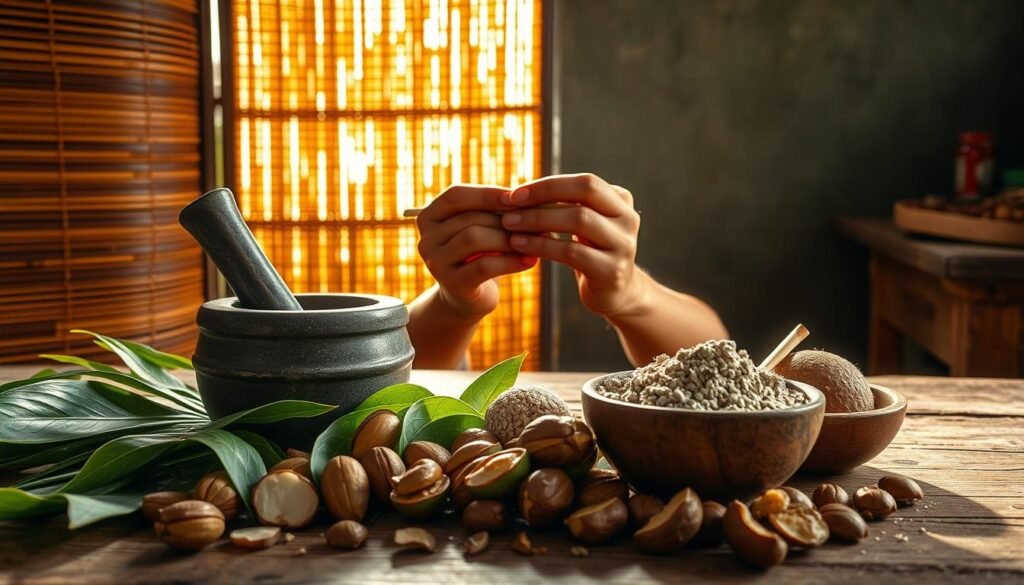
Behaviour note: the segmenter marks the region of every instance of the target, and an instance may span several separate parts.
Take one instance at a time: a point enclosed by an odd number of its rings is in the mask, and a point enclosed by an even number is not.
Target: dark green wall
[[[799,320],[811,328],[813,345],[836,351],[863,365],[866,346],[867,293],[866,254],[837,235],[831,220],[842,215],[885,215],[897,198],[951,192],[957,132],[972,129],[995,129],[1000,160],[1020,163],[1024,128],[1024,0],[716,0],[665,1],[559,0],[556,35],[561,103],[561,172],[591,171],[632,190],[643,218],[639,262],[665,284],[702,296],[718,309],[733,336],[758,359]],[[571,276],[558,273],[559,336],[557,365],[563,369],[612,370],[626,365],[612,330],[579,306]]]

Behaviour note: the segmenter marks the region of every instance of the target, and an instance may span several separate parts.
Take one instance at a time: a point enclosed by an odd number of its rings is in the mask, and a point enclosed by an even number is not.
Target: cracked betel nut
[[[280,539],[281,535],[281,531],[279,527],[262,526],[256,526],[233,530],[228,537],[234,545],[243,548],[255,550],[265,549],[275,545]]]
[[[482,440],[466,443],[453,453],[444,469],[446,474],[453,476],[468,463],[475,460],[493,454],[503,449],[500,444]]]
[[[803,548],[812,548],[822,545],[828,540],[830,532],[828,525],[823,519],[819,512],[813,508],[801,505],[790,505],[785,510],[771,514],[768,519],[772,528],[792,546]]]
[[[450,481],[447,476],[441,475],[440,479],[433,484],[422,490],[409,494],[399,495],[394,489],[390,496],[391,505],[400,513],[410,518],[423,519],[433,516],[442,511],[450,486]]]
[[[193,489],[192,494],[193,499],[206,501],[218,507],[224,515],[225,519],[229,521],[238,516],[241,500],[228,475],[225,471],[216,471],[205,475],[197,483]]]
[[[302,457],[290,457],[280,461],[269,469],[268,473],[279,471],[285,469],[292,470],[304,476],[308,479],[312,480],[312,476],[309,459]]]
[[[189,493],[176,491],[161,491],[147,494],[143,496],[142,503],[142,511],[143,515],[147,520],[155,522],[159,519],[159,513],[161,509],[175,503],[182,501],[190,500],[191,496]]]
[[[918,483],[914,480],[908,477],[902,476],[885,476],[880,479],[877,486],[889,493],[898,504],[903,505],[910,505],[917,501],[922,500],[924,496],[923,491]]]
[[[356,461],[374,447],[380,446],[394,448],[400,436],[402,427],[402,421],[400,417],[390,410],[383,409],[374,412],[365,418],[354,433],[351,443],[351,455]]]
[[[432,554],[436,548],[436,538],[429,532],[423,528],[415,527],[398,528],[394,534],[394,543],[399,546],[408,549],[425,551]]]
[[[823,506],[834,503],[841,504],[847,506],[851,503],[850,497],[846,490],[839,485],[834,483],[824,483],[817,487],[812,494],[812,501],[816,507],[820,508]]]
[[[386,504],[390,502],[390,494],[394,486],[392,478],[400,476],[406,472],[406,467],[400,456],[390,448],[384,447],[373,447],[359,461],[367,475],[373,497],[378,503]]]
[[[608,541],[620,533],[626,526],[628,522],[628,510],[620,498],[610,498],[601,503],[580,509],[572,513],[565,521],[574,537],[584,542],[597,543]]]
[[[429,459],[434,461],[444,470],[451,458],[451,453],[442,446],[436,443],[428,441],[415,441],[408,444],[403,455],[403,461],[407,467],[413,465],[421,459]]]
[[[875,520],[882,519],[892,514],[898,508],[895,499],[886,491],[875,485],[863,487],[857,490],[853,497],[853,503],[856,510],[867,520]]]
[[[777,488],[773,488],[765,491],[750,503],[749,509],[755,519],[760,520],[765,519],[771,514],[783,511],[790,505],[790,497],[785,491]]]
[[[571,412],[566,403],[554,393],[540,386],[524,386],[511,388],[499,395],[487,409],[485,413],[485,428],[494,434],[503,445],[517,438],[528,424],[540,416],[547,415],[569,416]]]
[[[761,568],[768,568],[782,563],[788,553],[788,545],[782,537],[762,525],[755,519],[747,506],[742,502],[735,500],[728,506],[722,521],[723,531],[726,540],[738,557],[745,562]]]
[[[286,528],[299,528],[309,523],[315,515],[319,502],[317,490],[310,480],[295,471],[286,469],[267,474],[257,482],[252,491],[252,508],[261,524]]]
[[[501,529],[505,524],[507,516],[505,503],[494,500],[474,500],[464,507],[461,518],[463,526],[468,530],[475,532],[482,531],[490,532]]]
[[[464,544],[465,553],[470,556],[479,554],[487,549],[489,545],[489,533],[485,531],[480,531],[468,536]]]
[[[514,497],[517,490],[530,471],[530,457],[524,448],[514,448],[497,452],[489,456],[482,461],[465,477],[464,486],[469,489],[474,498],[501,500]]]
[[[161,509],[158,521],[154,523],[154,534],[169,546],[184,550],[199,550],[217,541],[225,531],[225,519],[222,512],[213,504],[199,500],[186,500],[172,504]]]
[[[405,472],[400,475],[392,477],[393,489],[392,493],[401,496],[413,494],[429,488],[438,482],[444,476],[442,469],[435,461],[428,459],[418,460],[414,465],[407,467]]]
[[[852,543],[856,543],[868,536],[869,530],[867,524],[858,512],[848,506],[837,503],[831,503],[821,507],[819,512],[829,528],[830,538],[842,540]]]
[[[361,521],[365,515],[369,504],[370,486],[368,477],[364,469],[356,459],[348,456],[340,455],[329,459],[321,474],[320,485],[323,498],[326,507],[333,517],[339,520],[346,520]]]
[[[790,499],[790,504],[801,505],[811,508],[816,508],[816,504],[803,492],[791,486],[784,486],[779,488],[786,492]]]
[[[458,469],[451,478],[451,498],[452,502],[458,510],[462,510],[476,498],[465,484],[465,478],[487,459],[485,457],[481,457],[467,463]]]
[[[531,459],[536,467],[546,467],[569,468],[585,460],[595,453],[596,447],[593,432],[585,422],[570,416],[545,415],[536,419],[526,426],[519,437],[518,446],[529,451]]]
[[[365,526],[355,521],[349,520],[342,520],[332,525],[324,534],[325,542],[332,547],[353,550],[362,547],[366,542],[368,535],[368,531]]]
[[[665,503],[658,497],[646,494],[637,493],[632,496],[627,503],[627,507],[629,511],[631,525],[636,529],[643,527],[652,517],[664,507]]]
[[[552,468],[543,468],[533,472],[521,483],[519,494],[519,512],[530,525],[536,527],[548,525],[560,519],[569,513],[572,507],[574,498],[574,489],[573,482],[563,470]]]
[[[585,507],[602,502],[610,497],[618,497],[627,503],[629,496],[629,486],[616,471],[603,469],[590,469],[577,487],[577,498],[579,507]]]
[[[634,533],[633,540],[644,550],[659,553],[668,553],[680,549],[690,542],[698,532],[701,526],[703,515],[703,508],[699,496],[690,488],[685,488],[672,497],[669,502],[640,529]]]
[[[697,534],[692,541],[693,545],[704,547],[716,547],[721,545],[724,541],[723,519],[727,511],[726,507],[717,501],[702,501],[702,519],[701,526]]]
[[[491,432],[481,428],[470,428],[459,434],[453,442],[451,448],[451,452],[455,452],[467,443],[480,440],[496,444],[501,443],[497,437]]]

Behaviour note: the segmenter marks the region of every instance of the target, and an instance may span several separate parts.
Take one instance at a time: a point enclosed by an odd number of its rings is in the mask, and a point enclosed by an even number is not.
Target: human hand
[[[501,217],[498,212],[516,208],[502,201],[502,196],[509,194],[509,189],[501,187],[470,185],[453,185],[430,203],[417,217],[417,226],[420,232],[418,251],[430,272],[439,283],[439,296],[447,308],[460,317],[469,321],[477,321],[494,310],[498,302],[498,287],[494,277],[526,270],[537,264],[537,258],[514,250],[509,243],[509,234],[502,226]]]
[[[648,281],[635,264],[640,217],[633,207],[633,196],[628,190],[608,183],[593,174],[548,176],[501,194],[501,202],[518,210],[502,215],[502,227],[515,234],[508,241],[512,250],[522,255],[545,258],[567,265],[575,271],[580,299],[588,309],[607,318],[620,317],[639,305],[645,294]],[[546,234],[568,233],[573,235],[573,240],[561,240]],[[555,203],[565,203],[569,205],[554,207],[537,207]]]

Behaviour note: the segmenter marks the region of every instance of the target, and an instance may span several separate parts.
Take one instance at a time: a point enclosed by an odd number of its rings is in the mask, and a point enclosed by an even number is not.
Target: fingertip
[[[521,187],[507,194],[507,203],[514,205],[520,205],[527,202],[530,192],[528,188],[524,187]]]
[[[511,236],[510,241],[510,245],[516,248],[520,248],[524,247],[528,245],[529,241],[528,237],[520,234],[516,234]]]

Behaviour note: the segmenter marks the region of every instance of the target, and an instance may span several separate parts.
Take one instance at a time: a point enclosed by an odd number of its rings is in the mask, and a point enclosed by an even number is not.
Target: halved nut
[[[501,500],[514,495],[516,491],[529,472],[530,466],[529,456],[524,448],[515,448],[500,451],[489,456],[484,460],[470,473],[465,477],[464,484],[476,498]]]
[[[432,534],[423,528],[415,527],[399,528],[394,532],[394,543],[408,549],[422,550],[431,553],[435,552],[436,546],[436,539]]]
[[[623,530],[628,522],[628,511],[621,499],[614,497],[601,503],[580,509],[571,514],[564,522],[577,539],[587,542],[596,543],[604,542],[614,537]]]
[[[734,551],[743,561],[762,568],[768,568],[782,563],[788,551],[787,542],[780,536],[762,526],[753,516],[749,508],[742,502],[734,500],[728,507],[723,520],[723,531],[726,540]]]
[[[772,514],[768,518],[771,525],[779,535],[783,537],[789,545],[804,548],[812,548],[824,544],[829,539],[829,527],[817,510],[800,505],[790,505],[786,510]]]
[[[252,507],[258,519],[262,524],[287,528],[300,528],[312,521],[319,503],[319,498],[316,489],[310,481],[300,474],[291,470],[281,470],[264,476],[253,489],[252,498]]]
[[[477,440],[468,442],[453,452],[445,468],[445,473],[449,475],[454,475],[456,471],[469,462],[479,458],[488,456],[501,450],[501,444],[485,440]]]
[[[488,548],[489,542],[489,533],[485,531],[481,531],[473,534],[467,538],[464,545],[466,554],[470,556],[479,554]]]
[[[789,506],[790,502],[789,494],[785,491],[779,488],[773,488],[765,491],[751,502],[749,508],[753,516],[758,520],[765,519],[771,514],[783,511]]]
[[[689,487],[679,492],[633,536],[634,541],[642,548],[651,552],[666,553],[680,549],[690,542],[700,529],[703,516],[702,503],[696,493]]]
[[[342,520],[332,525],[324,534],[325,540],[328,545],[335,548],[340,548],[352,550],[362,547],[364,545],[368,535],[368,531],[366,527],[358,522],[351,520]]]
[[[630,520],[634,528],[638,529],[643,527],[656,514],[664,508],[665,504],[659,497],[638,493],[629,498],[627,505],[630,515]]]
[[[266,526],[258,526],[233,530],[229,536],[232,543],[239,547],[249,549],[265,549],[275,545],[280,539],[282,530],[278,527]]]
[[[399,495],[396,490],[391,493],[390,500],[395,509],[407,517],[421,519],[433,516],[442,510],[450,487],[450,479],[446,476],[442,475],[440,479],[426,489],[411,494]]]
[[[411,466],[401,475],[391,478],[394,485],[393,492],[400,496],[409,495],[427,489],[439,481],[443,475],[442,467],[430,459],[421,459]]]

